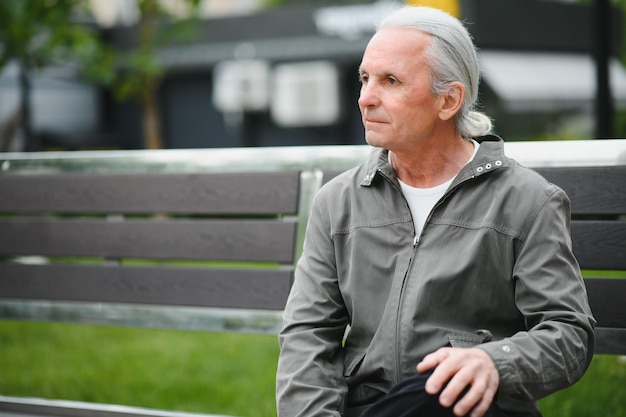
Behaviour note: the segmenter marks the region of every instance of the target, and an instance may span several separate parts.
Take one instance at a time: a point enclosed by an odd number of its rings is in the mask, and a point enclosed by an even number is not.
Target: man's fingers
[[[487,399],[485,396],[486,392],[483,384],[477,381],[471,381],[472,383],[466,393],[458,393],[455,398],[457,401],[453,409],[454,414],[458,416],[465,416],[472,410],[478,413],[478,416],[482,416],[486,411],[491,403],[491,399]],[[442,396],[446,394],[447,387],[442,394]],[[486,406],[483,410],[482,408],[486,403]],[[451,383],[454,382],[455,377]]]
[[[489,400],[483,398],[479,404],[475,407],[474,408],[469,415],[471,417],[483,417],[490,407],[492,403],[493,399]],[[455,415],[460,416],[467,415],[467,413],[463,414],[457,414],[455,410]]]
[[[482,417],[490,407],[497,391],[498,383],[497,375],[493,375],[489,372],[479,371],[470,372],[467,368],[457,373],[451,380],[441,394],[440,399],[440,403],[444,406],[448,407],[454,403],[453,413],[457,416],[465,416],[471,412],[470,417]]]
[[[422,361],[417,364],[416,368],[418,372],[422,373],[434,368],[442,362],[448,357],[448,352],[446,351],[450,348],[441,348],[436,351],[425,356]]]
[[[469,408],[465,408],[465,406],[461,406],[457,411],[456,405],[454,411],[455,415],[460,416],[465,416],[471,409],[470,417],[482,417],[488,410],[492,403],[497,389],[487,388],[478,402],[475,406]]]
[[[450,407],[462,397],[466,402],[461,404],[464,409],[468,405],[462,405],[470,403],[472,398],[476,396],[479,391],[475,389],[471,396],[465,399],[469,393],[470,394],[471,389],[465,394],[461,394],[468,389],[473,380],[473,375],[469,372],[460,371],[453,376],[442,391],[439,398],[440,404],[445,407]],[[479,400],[477,399],[469,405],[472,406]]]
[[[424,372],[429,370],[435,368],[432,374],[428,379],[425,388],[426,392],[432,395],[439,393],[445,384],[455,372],[448,366],[445,365],[449,363],[445,361],[449,356],[446,348],[442,348],[426,356],[417,366],[418,372]]]
[[[426,392],[432,395],[440,394],[439,399],[440,404],[445,407],[453,407],[454,414],[458,416],[464,416],[471,412],[471,417],[482,417],[491,405],[499,384],[499,377],[491,359],[482,351],[478,349],[466,349],[442,348],[427,356],[416,366],[419,373],[435,368],[425,385]]]

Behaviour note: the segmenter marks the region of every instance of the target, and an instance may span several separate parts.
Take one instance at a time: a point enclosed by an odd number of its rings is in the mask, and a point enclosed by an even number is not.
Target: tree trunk
[[[19,66],[20,103],[20,111],[25,145],[24,148],[27,151],[39,151],[41,147],[40,143],[33,133],[32,124],[31,101],[31,83],[29,71],[26,63],[20,59]]]
[[[162,149],[163,147],[160,125],[160,114],[158,100],[155,93],[148,93],[143,101],[144,136],[145,141],[144,145],[146,149]]]
[[[144,90],[141,94],[141,100],[143,108],[144,126],[144,147],[147,149],[162,149],[163,147],[160,126],[160,111],[157,92],[160,84],[160,75],[148,71],[144,75]],[[140,2],[141,17],[139,30],[140,50],[147,56],[155,55],[155,44],[157,33],[157,24],[158,6],[156,0],[144,0]]]

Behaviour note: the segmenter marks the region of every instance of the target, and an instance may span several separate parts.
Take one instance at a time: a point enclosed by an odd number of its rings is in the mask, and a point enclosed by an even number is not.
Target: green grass
[[[541,409],[546,417],[626,417],[626,403],[625,399],[626,389],[626,356],[604,355],[595,355],[587,372],[579,382],[568,388],[543,399],[539,403]]]
[[[154,408],[254,417],[271,417],[276,415],[274,401],[274,381],[278,348],[275,336],[145,329],[50,323],[40,323],[0,320],[0,395],[25,396],[120,404]],[[626,361],[623,357],[599,355],[594,358],[590,369],[580,383],[539,401],[545,417],[626,417]]]
[[[70,324],[0,321],[0,394],[109,403],[186,411],[236,415],[250,417],[268,417],[276,415],[274,401],[274,382],[278,348],[276,336],[109,327]]]

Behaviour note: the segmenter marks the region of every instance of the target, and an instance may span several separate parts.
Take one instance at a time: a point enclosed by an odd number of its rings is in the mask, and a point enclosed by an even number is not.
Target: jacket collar
[[[457,183],[465,180],[469,178],[477,177],[493,171],[507,167],[510,163],[504,152],[503,140],[495,135],[486,135],[474,138],[480,145],[477,153],[473,160],[464,167],[459,173],[453,183]],[[370,186],[377,175],[383,175],[396,181],[398,180],[389,159],[388,150],[380,148],[373,148],[366,163],[365,175],[361,182],[361,186]]]

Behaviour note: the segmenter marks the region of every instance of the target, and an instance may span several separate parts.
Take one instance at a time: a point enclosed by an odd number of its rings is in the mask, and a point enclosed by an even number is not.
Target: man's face
[[[438,115],[443,98],[435,96],[431,93],[431,72],[425,60],[425,52],[431,41],[431,35],[414,29],[404,28],[386,28],[375,34],[366,48],[359,70],[359,74],[362,85],[358,102],[362,117],[367,141],[370,145],[396,151],[414,149],[415,144],[430,136],[434,135],[441,121]]]

